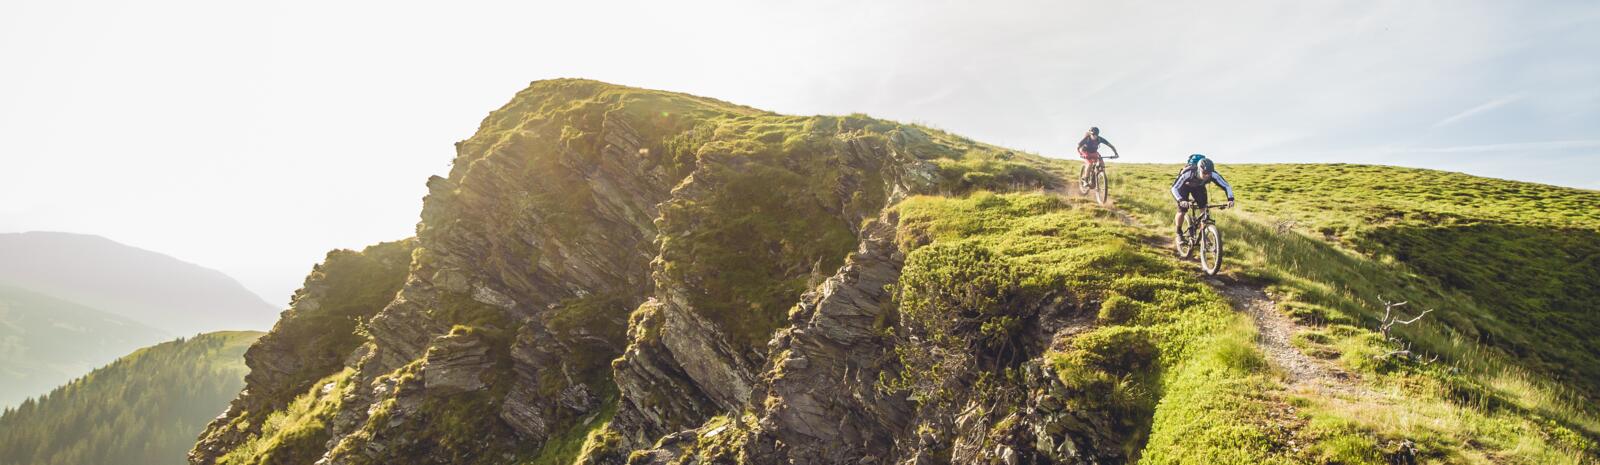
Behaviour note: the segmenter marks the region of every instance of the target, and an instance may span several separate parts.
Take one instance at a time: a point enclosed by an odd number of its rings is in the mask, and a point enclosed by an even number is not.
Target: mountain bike
[[[1086,195],[1092,191],[1097,202],[1103,204],[1107,203],[1108,195],[1109,182],[1104,168],[1105,160],[1119,158],[1119,156],[1102,157],[1100,162],[1091,164],[1085,174],[1080,178],[1079,189],[1079,195]]]
[[[1209,210],[1214,209],[1226,209],[1226,206],[1209,206],[1191,205],[1187,212],[1187,220],[1188,226],[1182,234],[1177,234],[1175,240],[1175,246],[1179,255],[1186,259],[1191,257],[1195,251],[1197,245],[1200,252],[1199,258],[1202,270],[1209,275],[1214,275],[1219,271],[1223,256],[1223,246],[1221,237],[1214,220],[1210,217]]]

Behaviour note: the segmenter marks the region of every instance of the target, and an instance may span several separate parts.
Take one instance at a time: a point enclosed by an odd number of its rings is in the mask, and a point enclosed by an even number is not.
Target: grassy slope
[[[37,401],[31,400],[0,418],[0,464],[71,465],[92,463],[153,464],[182,463],[197,434],[240,391],[244,374],[243,351],[263,333],[255,332],[217,332],[143,348],[60,388]]]
[[[1183,265],[1147,243],[1146,232],[1122,224],[1111,212],[1080,201],[1068,201],[1046,194],[977,194],[965,198],[917,197],[900,204],[903,249],[910,249],[901,283],[901,320],[921,328],[931,340],[961,339],[966,347],[947,348],[944,353],[993,353],[1006,345],[1008,334],[1023,331],[1027,312],[1043,299],[1060,298],[1099,315],[1093,329],[1056,343],[1044,356],[1074,396],[1066,401],[1069,409],[1105,414],[1134,457],[1141,453],[1146,463],[1292,463],[1294,459],[1263,417],[1268,409],[1266,365],[1253,346],[1254,328]],[[901,378],[939,376],[941,362],[924,368],[902,352],[908,368]],[[973,319],[983,328],[976,334],[942,322]],[[937,392],[920,393],[913,387],[912,395],[927,403]]]
[[[1399,261],[1420,275],[1434,279],[1428,286],[1464,294],[1480,305],[1445,309],[1447,321],[1464,339],[1484,341],[1523,359],[1522,364],[1553,374],[1594,396],[1600,393],[1600,337],[1600,285],[1600,242],[1600,192],[1498,180],[1430,170],[1348,165],[1244,165],[1229,167],[1227,174],[1242,190],[1251,212],[1264,217],[1295,221],[1297,229],[1321,235],[1370,256]]]
[[[1594,283],[1594,241],[1581,238],[1598,228],[1597,210],[1582,206],[1600,204],[1600,194],[1424,170],[1340,165],[1225,165],[1221,168],[1238,192],[1243,209],[1219,215],[1229,252],[1228,273],[1267,283],[1283,309],[1314,329],[1294,341],[1305,351],[1330,357],[1355,374],[1375,396],[1345,396],[1314,392],[1287,393],[1306,422],[1301,433],[1313,441],[1310,458],[1332,462],[1375,463],[1395,441],[1415,440],[1424,459],[1455,463],[1573,463],[1595,456],[1600,423],[1582,396],[1593,389],[1593,325],[1599,313],[1569,299],[1594,290],[1578,283]],[[1156,234],[1170,235],[1172,209],[1167,190],[1177,165],[1113,165],[1114,199]],[[1422,352],[1441,355],[1438,362],[1427,364],[1374,358],[1399,346],[1382,341],[1374,332],[1383,309],[1379,297],[1411,301],[1410,310],[1438,309],[1420,324],[1399,329],[1400,336]],[[1480,283],[1507,279],[1500,270],[1509,269],[1540,282],[1482,288]],[[1512,228],[1537,231],[1506,234]]]

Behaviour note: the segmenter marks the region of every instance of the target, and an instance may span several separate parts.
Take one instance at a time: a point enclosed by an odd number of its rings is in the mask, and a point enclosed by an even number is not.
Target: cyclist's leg
[[[1180,205],[1177,210],[1174,222],[1175,224],[1175,231],[1178,237],[1182,238],[1185,227],[1187,208]],[[1192,197],[1192,189],[1186,188],[1180,188],[1179,194],[1180,196],[1180,202],[1188,199]]]
[[[1101,156],[1096,152],[1089,152],[1079,148],[1079,155],[1084,161],[1083,165],[1080,171],[1080,180],[1086,181],[1091,167],[1100,162]]]

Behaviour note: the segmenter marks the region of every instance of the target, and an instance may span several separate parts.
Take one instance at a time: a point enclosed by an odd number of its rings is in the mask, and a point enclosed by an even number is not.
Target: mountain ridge
[[[224,273],[153,251],[127,245],[98,235],[43,231],[0,233],[0,255],[9,258],[0,262],[0,281],[124,316],[172,334],[188,334],[227,329],[267,329],[279,310]]]
[[[34,292],[0,283],[0,407],[12,407],[26,399],[46,392],[134,349],[172,337],[167,333],[120,316]]]
[[[1375,284],[1358,288],[1469,304],[1485,297],[1455,292],[1428,293],[1413,266],[1344,252],[1291,227],[1276,237],[1252,215],[1224,221],[1225,231],[1246,233],[1235,278],[1257,280],[1311,329],[1295,336],[1295,349],[1332,357],[1366,384],[1386,386],[1394,399],[1371,407],[1429,418],[1456,418],[1475,429],[1429,429],[1371,421],[1340,407],[1345,400],[1289,391],[1256,345],[1253,323],[1162,247],[1162,188],[1128,198],[1124,212],[1056,195],[1077,166],[936,131],[862,116],[785,116],[689,95],[567,79],[535,82],[485,119],[476,135],[460,143],[448,177],[431,177],[416,239],[333,255],[313,272],[278,326],[245,356],[252,370],[245,393],[208,427],[189,457],[192,464],[317,463],[836,463],[842,461],[921,463],[1319,462],[1366,463],[1418,459],[1477,462],[1493,457],[1577,463],[1595,455],[1600,422],[1539,369],[1517,372],[1507,346],[1460,340],[1466,325],[1402,329],[1399,337],[1446,356],[1455,369],[1382,355],[1399,342],[1378,338],[1363,297],[1325,290],[1350,284],[1294,266],[1282,250],[1371,276],[1396,276],[1401,285]],[[289,363],[308,350],[318,352],[317,363]],[[1156,182],[1160,168],[1150,168],[1136,182]],[[1410,400],[1431,410],[1397,407]]]

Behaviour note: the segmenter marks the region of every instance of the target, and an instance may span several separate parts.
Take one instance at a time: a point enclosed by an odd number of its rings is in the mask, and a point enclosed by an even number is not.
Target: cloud
[[[1451,116],[1443,119],[1433,124],[1431,128],[1439,128],[1476,115],[1493,110],[1500,107],[1514,102],[1522,98],[1524,94],[1520,92],[1513,94],[1499,97]]]

